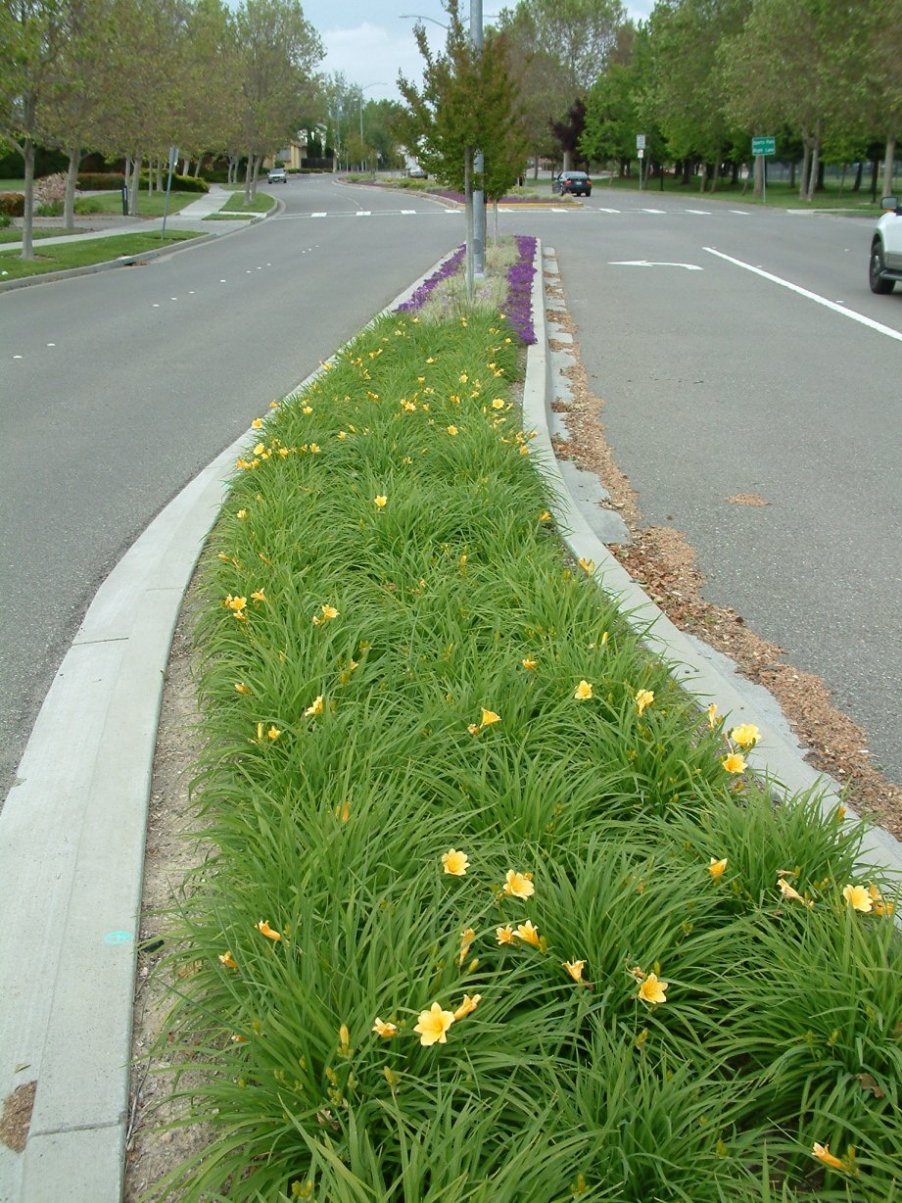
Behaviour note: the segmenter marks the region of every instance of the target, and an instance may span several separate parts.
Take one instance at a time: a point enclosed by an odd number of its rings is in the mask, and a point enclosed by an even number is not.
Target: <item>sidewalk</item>
[[[121,1198],[128,1124],[132,1010],[146,822],[159,709],[172,632],[206,535],[217,518],[234,461],[248,441],[245,435],[200,473],[148,527],[100,588],[47,696],[0,819],[0,963],[3,975],[3,1006],[0,1012],[0,1095],[19,1124],[0,1124],[0,1200],[4,1203],[43,1203],[61,1197],[73,1203],[114,1203]],[[539,262],[532,298],[537,344],[529,349],[523,406],[524,428],[537,430],[537,455],[560,501],[554,516],[574,557],[591,560],[632,625],[644,631],[650,648],[674,667],[674,675],[737,722],[756,722],[762,733],[753,768],[781,782],[789,793],[832,785],[807,765],[758,687],[751,688],[673,626],[613,557],[602,540],[612,537],[586,517],[594,511],[574,498],[553,454],[551,435],[569,350],[550,350],[545,314],[564,304],[544,295],[543,270],[557,272],[552,251]],[[902,872],[900,846],[877,830],[866,842],[866,856]],[[422,283],[418,281],[389,307],[393,309]],[[551,341],[564,346],[567,337],[553,329]],[[835,806],[835,794],[828,792],[824,805]]]
[[[222,235],[247,226],[254,218],[236,217],[234,221],[225,219],[213,221],[205,220],[211,215],[219,212],[226,202],[234,193],[216,184],[211,184],[209,193],[201,195],[178,212],[169,214],[166,219],[166,230],[183,230],[212,235]],[[105,223],[105,228],[87,228],[79,233],[55,236],[38,240],[40,245],[52,245],[120,236],[132,233],[148,233],[161,230],[163,225],[163,217],[147,219],[139,217],[109,215],[96,218]],[[22,241],[2,244],[5,251],[21,249]],[[259,214],[254,217],[259,220],[265,214]]]

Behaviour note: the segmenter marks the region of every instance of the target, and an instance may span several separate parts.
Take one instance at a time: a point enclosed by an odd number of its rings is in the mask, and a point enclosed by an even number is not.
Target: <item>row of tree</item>
[[[75,183],[80,158],[87,149],[126,160],[131,205],[135,205],[143,162],[165,162],[174,146],[187,161],[212,152],[247,161],[247,189],[252,190],[262,158],[284,144],[303,112],[316,108],[317,84],[315,69],[324,53],[320,39],[303,14],[299,0],[243,0],[233,13],[222,0],[0,0],[0,132],[22,155],[25,167],[25,224],[22,257],[32,258],[31,223],[35,145],[57,147],[68,156],[70,184],[66,201],[66,224],[72,223]]]
[[[897,138],[902,132],[902,2],[895,0],[658,0],[648,21],[634,28],[618,0],[519,0],[513,9],[503,10],[498,25],[508,38],[510,69],[520,86],[532,153],[597,162],[618,161],[624,170],[636,156],[636,134],[645,134],[647,157],[656,164],[679,163],[688,174],[700,167],[702,182],[714,187],[723,168],[750,161],[752,135],[779,135],[787,158],[802,157],[800,193],[810,200],[819,181],[821,163],[884,158],[884,190],[890,191]]]

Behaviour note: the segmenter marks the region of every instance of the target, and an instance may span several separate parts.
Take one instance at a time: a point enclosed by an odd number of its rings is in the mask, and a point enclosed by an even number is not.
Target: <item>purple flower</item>
[[[532,318],[532,304],[531,299],[533,278],[535,274],[536,239],[531,236],[517,236],[516,240],[519,256],[517,262],[508,270],[508,295],[506,307],[506,315],[510,323],[522,341],[527,344],[534,344],[536,340]]]
[[[441,281],[456,274],[463,260],[467,248],[463,243],[435,272],[416,289],[407,301],[398,306],[396,312],[406,312],[419,310],[426,302],[429,296]]]

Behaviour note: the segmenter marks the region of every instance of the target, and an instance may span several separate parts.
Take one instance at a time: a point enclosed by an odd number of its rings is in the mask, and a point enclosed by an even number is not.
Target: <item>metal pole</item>
[[[473,190],[473,213],[474,225],[473,248],[473,269],[475,277],[483,277],[485,273],[485,245],[486,227],[485,198],[483,189],[480,187]],[[483,21],[482,0],[470,0],[470,37],[477,54],[481,56],[483,48]],[[484,158],[482,150],[476,149],[474,153],[474,172],[479,182],[484,171]]]

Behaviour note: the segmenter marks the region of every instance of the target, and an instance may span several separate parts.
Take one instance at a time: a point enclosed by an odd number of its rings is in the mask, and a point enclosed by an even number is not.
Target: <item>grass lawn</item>
[[[159,233],[136,234],[132,233],[42,247],[33,261],[20,259],[18,250],[0,251],[0,279],[5,281],[95,264],[127,256],[136,255],[196,237],[193,233],[174,231],[161,238]]]
[[[226,201],[220,210],[222,214],[248,215],[268,212],[275,205],[275,199],[270,195],[264,192],[257,192],[249,204],[245,204],[243,190],[233,192],[230,198]]]
[[[21,242],[22,238],[22,232],[20,228],[13,226],[0,229],[0,247],[4,244]],[[35,240],[57,236],[63,231],[57,229],[42,229],[33,231],[33,239]]]
[[[829,181],[824,191],[818,192],[811,203],[799,199],[798,185],[791,188],[787,182],[767,183],[765,205],[775,207],[808,210],[824,209],[840,210],[872,217],[880,216],[879,195],[876,203],[871,202],[869,184],[857,193],[851,191],[849,181],[841,191],[837,182]],[[663,192],[671,196],[676,195],[694,203],[720,201],[738,202],[751,205],[761,205],[762,201],[754,196],[751,186],[744,190],[742,184],[732,185],[727,181],[720,182],[714,192],[701,192],[698,179],[687,185],[669,175],[664,178]],[[593,177],[596,189],[609,188],[615,191],[639,193],[638,177],[627,179]],[[642,193],[650,201],[662,192],[660,179],[648,179]]]
[[[513,327],[492,307],[468,308],[456,301],[379,318],[309,385],[254,422],[256,442],[238,461],[230,495],[202,560],[203,609],[196,640],[206,748],[193,791],[205,853],[166,939],[176,1012],[161,1032],[161,1058],[193,1075],[184,1090],[194,1119],[212,1126],[214,1141],[172,1179],[181,1201],[314,1199],[327,1203],[559,1203],[572,1199],[626,1203],[887,1203],[901,1198],[902,952],[881,870],[858,866],[859,830],[806,796],[779,806],[747,766],[758,735],[685,694],[639,640],[586,564],[566,555],[515,399],[524,361]],[[521,286],[527,266],[514,263],[507,274]]]

